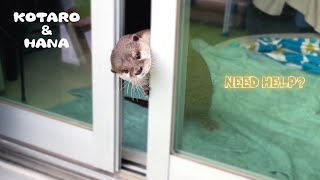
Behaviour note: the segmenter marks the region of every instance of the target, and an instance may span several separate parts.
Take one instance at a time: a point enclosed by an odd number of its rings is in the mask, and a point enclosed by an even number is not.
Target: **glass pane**
[[[0,38],[0,86],[1,98],[33,109],[39,112],[50,114],[65,119],[70,122],[91,127],[92,119],[91,77],[91,35],[90,12],[90,0],[48,0],[50,1],[12,0],[1,5]],[[27,18],[37,17],[37,12],[43,12],[47,13],[42,23],[38,17],[32,22],[27,22]],[[69,23],[63,20],[56,22],[54,17],[49,20],[50,14],[60,20],[60,12],[66,12]],[[25,16],[20,14],[22,19],[14,23],[14,12],[27,12]],[[80,20],[75,20],[71,23],[71,15],[77,12],[80,16]],[[52,34],[47,35],[43,32],[47,25]],[[69,46],[59,46],[62,40],[67,40]],[[34,41],[34,45],[24,46],[27,38],[30,42]],[[49,48],[50,39],[56,43]],[[36,48],[41,38],[44,43]]]
[[[297,179],[301,180],[320,179],[319,169],[320,165],[320,97],[319,93],[320,81],[320,27],[317,20],[320,14],[320,7],[318,1],[290,1],[287,5],[284,1],[246,0],[182,0],[181,5],[179,43],[178,69],[175,123],[175,152],[181,153],[205,160],[212,163],[240,168],[245,172],[266,176],[276,179]]]
[[[148,98],[144,94],[142,89],[138,86],[133,86],[130,82],[126,81],[122,81],[123,97],[124,97],[122,102],[123,106],[123,139],[122,144],[125,149],[145,155],[147,144],[148,106]],[[136,1],[126,0],[124,2],[124,34],[133,34],[142,30],[150,29],[151,0],[140,0],[139,2],[140,6],[136,6]],[[130,160],[130,156],[128,159]]]
[[[139,87],[133,85],[129,82],[123,80],[123,97],[124,95],[123,104],[123,116],[124,120],[123,133],[123,147],[135,151],[146,152],[147,142],[147,131],[148,109],[148,99],[144,95],[143,90]]]

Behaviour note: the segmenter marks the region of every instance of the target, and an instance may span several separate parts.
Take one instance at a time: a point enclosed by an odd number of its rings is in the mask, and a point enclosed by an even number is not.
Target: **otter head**
[[[131,82],[136,83],[143,79],[149,72],[151,67],[151,52],[149,44],[149,39],[142,38],[139,34],[131,34],[130,35],[126,35],[121,38],[116,45],[111,55],[111,61],[112,67],[111,71],[119,75],[123,79]]]

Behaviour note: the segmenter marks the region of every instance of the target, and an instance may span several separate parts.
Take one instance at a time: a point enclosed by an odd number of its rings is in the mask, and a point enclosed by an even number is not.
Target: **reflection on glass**
[[[5,2],[0,8],[2,17],[0,23],[0,91],[2,98],[9,100],[55,115],[77,120],[73,122],[89,125],[92,123],[91,73],[91,35],[90,12],[90,0],[70,0],[28,1],[16,0]],[[73,23],[59,23],[49,22],[40,23],[38,20],[34,22],[14,23],[13,16],[13,12],[31,12],[35,13],[42,12],[51,13],[67,12],[69,13],[76,12],[80,14],[80,21]],[[26,38],[38,40],[40,38],[58,40],[64,38],[69,42],[70,48],[25,48],[22,41]],[[43,25],[49,25],[52,35],[46,36],[41,33]]]
[[[320,165],[320,97],[319,93],[320,81],[320,28],[316,20],[320,15],[320,6],[314,1],[291,1],[287,4],[276,1],[254,0],[225,0],[209,1],[195,0],[191,2],[182,0],[179,51],[179,62],[177,86],[177,96],[175,140],[175,151],[202,158],[213,163],[219,162],[233,166],[276,179],[296,179],[303,180],[320,179],[319,169]]]
[[[124,95],[123,104],[123,117],[124,121],[123,130],[123,147],[132,151],[146,152],[147,142],[147,128],[148,122],[147,124],[148,116],[148,98],[144,95],[143,91],[140,87],[132,85],[131,82],[123,81],[123,97]]]

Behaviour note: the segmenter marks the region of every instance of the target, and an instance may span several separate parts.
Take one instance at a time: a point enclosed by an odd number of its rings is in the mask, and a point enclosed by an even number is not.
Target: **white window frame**
[[[107,1],[91,1],[92,44],[92,74],[93,122],[92,129],[81,127],[44,113],[41,113],[33,109],[18,105],[4,100],[0,100],[0,134],[23,144],[26,144],[36,148],[40,151],[53,154],[57,157],[64,159],[69,159],[80,164],[113,173],[119,170],[119,115],[118,113],[119,95],[117,79],[114,74],[110,72],[111,66],[109,61],[112,50],[119,35],[119,10],[120,6],[117,0],[109,0]]]
[[[187,0],[179,0],[175,1],[169,0],[152,0],[151,28],[151,47],[154,57],[156,66],[151,75],[150,83],[151,91],[149,99],[148,133],[147,170],[147,178],[154,180],[162,180],[167,179],[174,180],[181,179],[185,180],[204,179],[232,179],[236,180],[257,179],[258,176],[250,172],[246,172],[217,162],[209,163],[198,158],[175,153],[173,151],[175,110],[176,96],[183,100],[184,96],[184,92],[175,93],[177,86],[177,69],[179,33],[182,32],[187,34],[188,29],[183,29],[179,30],[181,3],[186,3]],[[179,86],[185,86],[182,82]]]

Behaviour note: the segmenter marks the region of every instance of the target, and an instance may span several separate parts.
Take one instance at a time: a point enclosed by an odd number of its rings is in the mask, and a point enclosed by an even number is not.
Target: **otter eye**
[[[128,69],[124,69],[123,71],[124,73],[128,73]]]
[[[141,53],[139,52],[137,52],[135,56],[136,59],[141,59]]]

